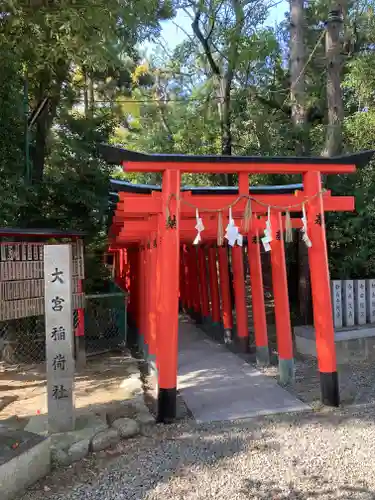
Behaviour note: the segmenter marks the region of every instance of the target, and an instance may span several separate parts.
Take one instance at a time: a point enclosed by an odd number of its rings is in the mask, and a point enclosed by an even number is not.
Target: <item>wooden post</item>
[[[228,344],[232,342],[233,319],[232,306],[232,299],[230,289],[229,267],[228,258],[228,251],[227,247],[218,247],[219,267],[220,289],[222,307],[222,311],[224,331],[224,341]]]
[[[163,174],[162,193],[164,224],[161,228],[161,235],[159,261],[159,273],[161,278],[158,303],[159,323],[157,349],[158,383],[158,421],[166,423],[173,421],[176,415],[177,377],[178,347],[178,304],[179,282],[180,240],[179,234],[180,210],[179,194],[180,190],[180,172],[173,170],[165,170]]]
[[[220,300],[219,293],[217,272],[216,251],[216,247],[210,247],[208,250],[208,258],[209,280],[210,291],[211,307],[211,315],[213,326],[219,326],[221,320],[220,307]]]
[[[204,322],[208,319],[210,312],[209,308],[208,287],[208,281],[206,261],[205,253],[203,247],[199,246],[198,249],[198,259],[199,275],[200,289],[201,303],[202,321]]]
[[[237,340],[241,352],[248,352],[249,348],[248,314],[247,312],[246,299],[245,278],[244,273],[243,248],[239,246],[234,246],[232,249],[232,265],[233,273],[234,289],[236,313]]]
[[[261,262],[260,243],[259,234],[258,230],[255,229],[249,232],[248,241],[248,257],[250,273],[252,301],[252,310],[255,334],[256,350],[256,356],[257,364],[262,365],[268,365],[270,360],[268,343],[266,313],[265,311],[264,290]]]
[[[322,197],[317,195],[321,190],[321,172],[310,172],[304,174],[303,179],[305,195],[311,198],[306,207],[308,232],[312,245],[309,249],[309,258],[312,290],[314,321],[318,362],[321,386],[321,398],[324,405],[339,406],[339,389],[336,362],[336,352],[334,338],[334,331],[331,301],[330,284],[326,239],[324,211]]]
[[[272,277],[275,308],[275,316],[279,361],[279,376],[281,384],[290,384],[294,379],[294,370],[293,349],[290,315],[287,278],[283,232],[281,212],[271,212],[271,223],[273,240],[271,243],[271,255]]]

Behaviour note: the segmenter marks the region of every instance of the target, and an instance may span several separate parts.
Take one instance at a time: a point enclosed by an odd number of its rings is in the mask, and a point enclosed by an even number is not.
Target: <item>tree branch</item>
[[[194,20],[192,24],[192,28],[194,33],[200,42],[203,48],[205,54],[207,58],[212,71],[216,76],[220,77],[221,75],[220,69],[214,60],[207,38],[205,38],[199,26],[200,17],[201,15],[201,11],[197,10]]]

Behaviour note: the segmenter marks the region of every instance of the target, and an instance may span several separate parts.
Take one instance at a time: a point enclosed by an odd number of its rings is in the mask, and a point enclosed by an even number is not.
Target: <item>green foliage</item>
[[[22,74],[20,63],[12,58],[12,51],[10,46],[4,44],[1,52],[2,56],[2,65],[0,75],[0,185],[1,208],[0,206],[0,225],[3,226],[16,224],[20,203],[17,193],[23,189],[23,176],[25,168],[24,149],[23,89]]]
[[[124,174],[120,168],[111,170],[96,155],[96,142],[120,143],[131,149],[147,152],[219,154],[223,147],[223,125],[229,123],[233,155],[293,155],[300,137],[293,130],[290,112],[290,81],[287,63],[289,35],[288,16],[276,29],[265,26],[268,10],[267,2],[220,0],[143,0],[120,2],[116,0],[83,0],[76,4],[11,1],[2,4],[0,20],[0,48],[3,60],[0,81],[0,225],[17,225],[80,229],[87,232],[88,251],[92,257],[87,264],[91,277],[101,272],[98,257],[106,242],[106,202],[110,175],[136,182],[161,183],[159,174]],[[344,72],[343,79],[345,151],[374,149],[375,125],[375,57],[373,41],[375,37],[374,0],[349,2],[343,37]],[[329,187],[336,194],[355,194],[356,214],[330,214],[327,219],[330,263],[333,277],[373,276],[375,260],[372,238],[375,233],[375,164],[370,165],[353,176],[337,176],[329,179]],[[309,123],[307,128],[312,154],[322,154],[327,121],[326,104],[324,43],[322,38],[305,70]],[[141,61],[136,49],[138,42],[157,38],[160,31],[159,21],[171,17],[175,8],[185,8],[192,18],[200,11],[198,26],[206,39],[212,59],[196,33],[182,43],[170,54],[163,52]],[[23,90],[25,72],[28,76],[30,113],[46,95],[50,98],[49,107],[30,132],[32,150],[37,152],[32,170],[41,172],[40,180],[30,185],[25,180],[25,106]],[[306,43],[310,55],[321,35],[329,6],[325,0],[307,3],[306,13],[307,21]],[[184,175],[183,182],[188,185],[223,184],[223,175]],[[259,174],[251,177],[252,184],[293,182],[300,179],[291,176],[266,176]],[[226,122],[223,117],[227,110],[230,114]],[[224,86],[230,91],[223,97]]]
[[[157,37],[160,31],[159,21],[173,15],[173,3],[168,0],[143,0],[120,2],[116,0],[84,0],[76,3],[15,0],[2,3],[0,10],[0,49],[2,64],[0,79],[0,193],[2,200],[0,208],[0,225],[83,230],[86,234],[85,241],[88,258],[86,265],[89,287],[96,286],[102,275],[101,257],[107,243],[108,188],[112,169],[98,158],[96,149],[98,142],[108,142],[121,121],[121,107],[116,105],[119,94],[130,97],[136,84],[132,80],[132,72],[138,60],[136,45],[142,41]],[[29,131],[33,178],[26,179],[26,135],[27,111],[29,116],[46,97],[50,100]],[[28,95],[24,95],[25,79],[28,84]],[[137,85],[148,84],[141,77]]]

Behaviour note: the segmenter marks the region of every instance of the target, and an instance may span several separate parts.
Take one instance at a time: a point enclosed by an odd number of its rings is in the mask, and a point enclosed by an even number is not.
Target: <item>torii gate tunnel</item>
[[[283,236],[290,226],[301,228],[308,248],[316,342],[322,403],[332,406],[339,406],[339,394],[324,213],[328,211],[354,211],[354,197],[336,196],[322,189],[321,174],[350,174],[371,160],[373,151],[333,158],[288,158],[164,155],[146,155],[102,144],[99,151],[107,162],[123,165],[125,172],[162,172],[162,188],[117,183],[118,196],[109,234],[111,252],[115,254],[115,264],[118,282],[130,292],[129,312],[146,347],[148,355],[156,360],[158,383],[158,419],[163,422],[173,421],[176,416],[179,305],[204,318],[210,317],[214,323],[222,322],[228,338],[233,327],[232,304],[228,267],[228,243],[232,247],[231,254],[237,329],[235,343],[241,350],[247,350],[249,345],[248,318],[246,307],[243,253],[240,245],[247,244],[250,274],[257,361],[267,363],[269,354],[260,252],[260,244],[264,232],[263,244],[270,249],[280,380],[287,383],[293,376],[293,348]],[[182,173],[238,174],[239,183],[236,188],[181,188]],[[302,174],[302,185],[266,188],[250,187],[250,175],[257,174]],[[229,216],[227,239],[223,238],[221,225],[227,226]],[[299,218],[289,219],[292,212]],[[245,239],[238,238],[238,229]],[[199,218],[204,223],[202,232]]]

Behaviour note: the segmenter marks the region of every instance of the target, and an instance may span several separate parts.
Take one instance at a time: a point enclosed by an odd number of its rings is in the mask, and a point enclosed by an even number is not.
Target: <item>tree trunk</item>
[[[89,104],[89,114],[90,118],[93,118],[94,114],[95,102],[95,100],[94,83],[92,78],[90,75],[88,84]]]
[[[305,27],[304,4],[304,0],[290,0],[290,61],[291,83],[291,116],[294,127],[295,135],[295,150],[297,156],[307,156],[309,152],[307,121],[306,90],[304,69],[306,56],[304,33]],[[298,306],[300,318],[303,324],[307,324],[311,323],[312,317],[312,304],[309,263],[308,258],[308,251],[306,246],[299,236],[298,241]]]
[[[83,71],[84,83],[84,112],[86,119],[88,118],[89,108],[88,86],[88,79],[86,70],[84,67]]]
[[[290,0],[290,16],[291,20],[290,29],[290,62],[291,84],[291,116],[295,132],[296,148],[296,155],[300,156],[309,154],[308,142],[307,125],[306,87],[304,69],[306,56],[305,55],[305,48],[304,31],[305,27],[304,8],[304,0]]]
[[[342,125],[344,113],[341,88],[341,78],[342,64],[341,49],[340,32],[342,27],[343,15],[341,6],[336,3],[332,3],[328,17],[326,35],[326,52],[327,74],[327,94],[328,122],[326,134],[326,144],[324,154],[326,156],[335,156],[341,154],[342,150]]]
[[[221,154],[227,156],[232,156],[232,142],[231,119],[231,110],[230,87],[231,85],[225,82],[224,87],[225,87],[223,95],[222,111],[221,116]],[[224,174],[225,178],[225,181],[228,186],[234,186],[234,174]]]
[[[35,143],[33,150],[31,180],[32,184],[40,183],[43,177],[46,152],[46,142],[48,113],[49,103],[36,120]],[[45,70],[40,73],[38,91],[36,97],[36,103],[41,102],[44,98],[48,96],[49,90],[51,83],[51,76],[49,71]]]
[[[62,85],[66,81],[68,73],[69,66],[62,61],[57,61],[53,76],[49,70],[43,70],[40,75],[39,80],[39,87],[36,102],[40,102],[44,97],[49,97],[49,102],[48,106],[41,114],[38,118],[36,123],[35,144],[33,155],[32,176],[31,174],[32,183],[37,184],[42,182],[45,167],[45,163],[47,155],[47,142],[48,136],[57,112],[58,106],[60,102]]]

